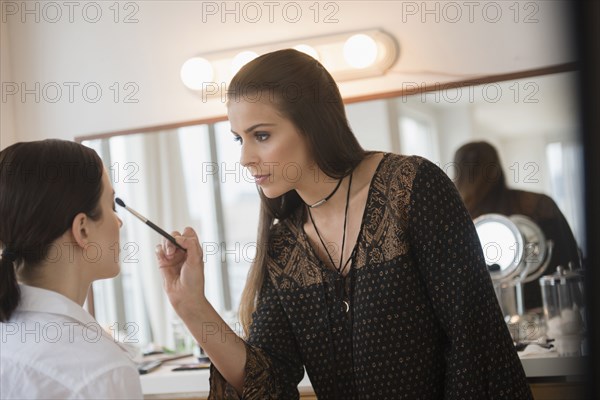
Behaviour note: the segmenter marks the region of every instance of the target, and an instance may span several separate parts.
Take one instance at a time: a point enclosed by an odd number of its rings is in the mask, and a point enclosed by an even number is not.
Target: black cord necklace
[[[322,199],[311,205],[306,205],[310,208],[315,208],[323,204],[329,200],[337,191],[340,186],[343,179],[344,178],[340,179],[339,180],[336,186],[332,192],[329,195]]]
[[[336,265],[315,223],[314,219],[310,210],[311,206],[309,206],[308,211],[311,222],[320,241],[323,246],[330,261],[338,273],[338,277],[336,280],[336,290],[338,294],[345,306],[345,311],[348,312],[350,307],[349,306],[348,293],[347,293],[342,273],[344,272],[348,264],[353,259],[353,253],[344,264],[343,262],[343,257],[345,242],[350,193],[352,181],[352,173],[349,179],[349,183],[347,192],[345,209],[344,214],[344,224],[339,266]]]

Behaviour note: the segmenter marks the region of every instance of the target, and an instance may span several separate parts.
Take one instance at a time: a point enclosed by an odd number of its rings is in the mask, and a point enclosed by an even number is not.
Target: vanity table
[[[585,386],[587,357],[566,357],[560,356],[555,352],[549,352],[547,353],[521,358],[522,365],[533,393],[535,400],[581,400],[586,399]]]
[[[559,357],[554,351],[542,354],[525,356],[520,358],[534,395],[534,400],[577,400],[585,398],[585,365],[587,361],[585,357]],[[145,399],[165,400],[188,399],[202,400],[208,398],[209,386],[209,369],[173,372],[172,369],[181,364],[192,363],[196,360],[192,357],[164,363],[160,368],[148,374],[141,376],[141,383]],[[301,400],[311,400],[316,399],[309,380],[306,374],[298,386]]]
[[[209,393],[209,368],[191,371],[179,371],[173,372],[172,369],[183,364],[190,364],[196,361],[194,356],[170,362],[166,362],[158,369],[148,374],[140,376],[144,398],[149,399],[171,400],[186,399],[203,400],[207,398]],[[309,379],[306,374],[298,386],[302,400],[316,399]]]

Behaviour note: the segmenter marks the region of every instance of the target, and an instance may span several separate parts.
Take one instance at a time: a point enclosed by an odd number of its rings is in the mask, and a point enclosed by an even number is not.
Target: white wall
[[[565,1],[509,2],[470,2],[476,6],[470,10],[462,2],[451,2],[460,9],[453,9],[444,2],[429,2],[429,13],[422,2],[390,1],[350,1],[330,2],[334,8],[324,9],[325,3],[319,3],[320,14],[315,19],[313,2],[294,2],[301,8],[302,18],[296,23],[280,11],[292,2],[282,2],[270,21],[268,11],[264,9],[261,21],[251,22],[245,15],[225,14],[208,15],[202,11],[208,3],[220,6],[221,2],[181,1],[118,2],[120,13],[115,23],[114,2],[97,2],[103,15],[97,23],[85,21],[83,10],[89,3],[78,1],[70,23],[69,10],[63,7],[62,18],[53,23],[56,12],[45,8],[48,2],[26,2],[29,7],[40,6],[39,14],[8,13],[4,8],[8,3],[23,8],[24,2],[3,2],[2,39],[2,81],[15,82],[33,90],[39,83],[38,100],[33,95],[13,96],[14,103],[4,101],[0,104],[2,117],[2,147],[16,140],[32,140],[50,137],[72,138],[82,135],[225,115],[222,101],[205,102],[185,88],[179,80],[179,68],[185,60],[199,53],[360,29],[378,27],[394,35],[399,43],[400,57],[389,73],[382,77],[341,84],[342,95],[351,96],[401,89],[408,83],[420,85],[425,83],[455,81],[470,77],[532,69],[574,61],[574,55],[569,46],[570,28],[565,17]],[[87,83],[102,88],[102,96],[93,104],[83,96],[82,89]],[[123,96],[132,94],[137,103],[125,103]],[[68,85],[76,85],[72,102],[69,98]],[[124,17],[133,12],[134,23],[123,23]],[[10,77],[4,71],[7,57],[12,68]],[[62,96],[54,103],[56,86],[63,90]],[[228,7],[242,7],[244,2],[230,2]],[[93,8],[87,8],[86,18],[94,17]],[[116,90],[121,95],[116,102],[113,96]],[[325,17],[332,14],[333,21],[325,22]],[[123,8],[126,3],[139,8]],[[8,115],[14,115],[14,123],[10,123]]]
[[[521,137],[502,141],[500,147],[501,157],[507,185],[512,188],[552,195],[552,190],[546,153],[546,143],[538,137],[534,137],[523,135]]]
[[[366,150],[393,151],[391,134],[391,129],[388,112],[388,107],[385,100],[379,100],[370,102],[354,103],[346,106],[348,119],[350,125],[354,133],[362,146]]]
[[[3,85],[2,90],[2,97],[0,101],[0,149],[5,147],[16,141],[15,135],[17,130],[15,126],[14,103],[14,99],[7,96],[5,100],[4,96],[5,90]],[[8,25],[4,23],[0,23],[0,49],[1,53],[0,60],[0,82],[12,82],[10,59],[11,59],[8,55],[10,52],[10,45],[8,35]]]
[[[464,144],[473,141],[486,141],[492,144],[498,150],[508,186],[512,188],[544,193],[552,196],[552,190],[546,153],[546,144],[553,141],[568,142],[573,140],[573,131],[569,130],[551,132],[545,135],[523,131],[518,134],[510,135],[502,134],[487,126],[478,122],[474,116],[475,104],[461,104],[433,105],[418,101],[416,97],[407,103],[397,102],[400,112],[411,113],[416,113],[427,116],[437,126],[439,159],[430,161],[438,163],[453,179],[455,170],[451,164],[457,149]]]

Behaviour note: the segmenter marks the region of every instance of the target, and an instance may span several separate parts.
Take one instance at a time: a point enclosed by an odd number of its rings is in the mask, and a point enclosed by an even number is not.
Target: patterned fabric
[[[532,399],[522,367],[501,314],[473,224],[454,185],[440,169],[423,158],[386,154],[378,167],[371,184],[350,273],[344,280],[351,293],[351,306],[348,314],[333,286],[338,273],[327,268],[316,256],[303,229],[305,211],[301,209],[292,217],[274,226],[267,265],[269,276],[264,282],[247,345],[248,358],[242,399],[298,399],[297,383],[302,379],[304,366],[319,399],[411,399],[511,399]],[[239,399],[214,367],[211,372],[211,399]]]

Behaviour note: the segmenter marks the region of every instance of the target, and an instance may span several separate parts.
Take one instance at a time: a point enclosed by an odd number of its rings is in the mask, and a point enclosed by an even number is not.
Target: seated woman
[[[0,357],[0,399],[44,399],[131,399],[142,398],[139,376],[134,364],[123,350],[82,307],[93,280],[115,277],[119,272],[119,230],[122,224],[114,210],[114,191],[100,159],[94,151],[76,143],[58,139],[14,144],[0,152],[0,244],[3,250],[0,265],[0,331],[2,339]]]
[[[522,214],[530,218],[539,225],[547,240],[553,240],[554,244],[552,256],[544,275],[554,273],[558,265],[567,266],[570,261],[579,267],[579,254],[576,242],[567,221],[554,201],[549,197],[543,194],[520,190],[511,189],[507,187],[497,151],[492,145],[486,142],[471,142],[460,147],[455,153],[454,162],[460,172],[454,181],[473,220],[483,214],[494,213],[506,215]],[[524,309],[531,310],[542,307],[541,291],[538,280],[524,283]]]

